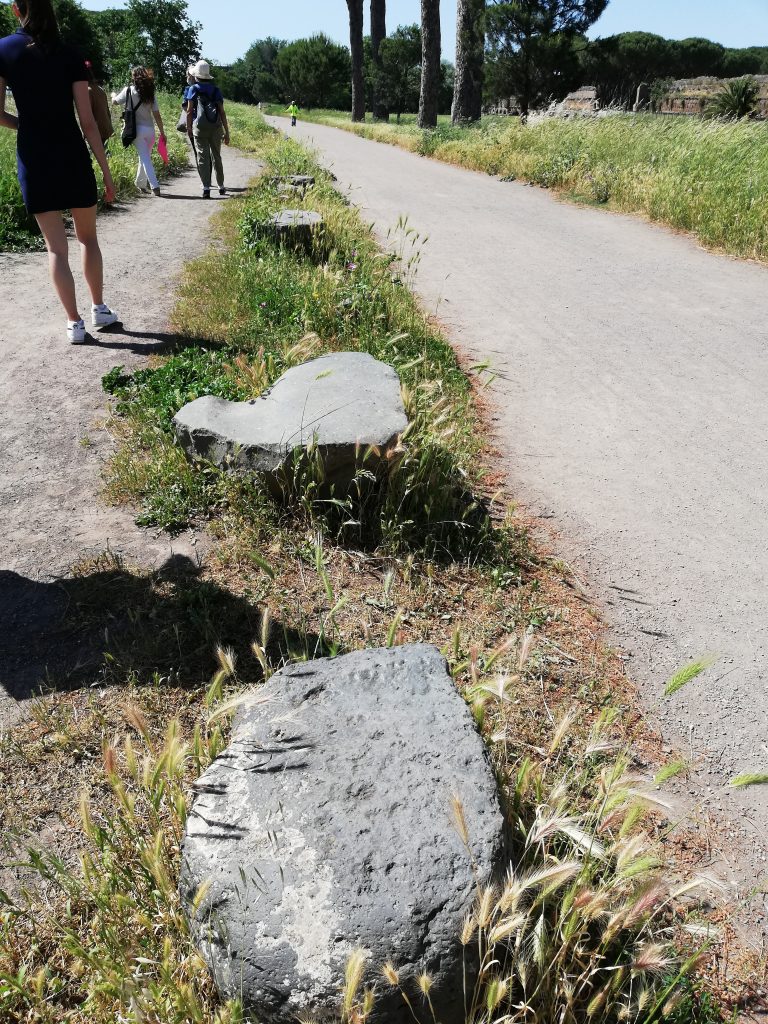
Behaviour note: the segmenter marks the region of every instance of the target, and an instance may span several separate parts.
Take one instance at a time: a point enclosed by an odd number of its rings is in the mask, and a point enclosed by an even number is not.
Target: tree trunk
[[[381,61],[380,48],[381,44],[386,37],[386,0],[371,0],[370,5],[371,37],[371,44],[374,76],[373,85],[372,108],[374,120],[389,121],[389,112],[380,95],[381,89],[380,81],[381,71]]]
[[[530,43],[525,36],[520,47],[520,54],[523,66],[522,85],[518,99],[518,103],[520,110],[521,123],[527,123],[530,107],[532,87],[531,74]]]
[[[455,124],[480,120],[482,109],[483,73],[485,36],[485,14],[486,0],[457,0],[457,32],[452,121]]]
[[[347,0],[350,28],[350,45],[352,68],[352,109],[351,116],[353,122],[365,121],[365,97],[363,59],[363,0]]]
[[[418,123],[420,128],[434,128],[437,124],[437,114],[441,69],[440,0],[421,0],[422,65]]]

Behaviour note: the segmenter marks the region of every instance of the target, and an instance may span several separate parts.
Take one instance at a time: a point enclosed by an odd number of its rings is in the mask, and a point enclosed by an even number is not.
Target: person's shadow
[[[126,328],[122,322],[118,322],[97,332],[88,332],[85,346],[89,346],[134,353],[142,355],[167,354],[194,345],[201,346],[201,340],[177,332],[155,331],[142,331]]]
[[[233,594],[202,575],[201,570],[186,556],[172,555],[159,570],[142,576],[127,571],[116,557],[108,553],[99,557],[86,573],[50,582],[37,582],[10,571],[0,571],[0,687],[17,702],[41,692],[131,681],[145,683],[169,678],[179,685],[198,686],[207,682],[216,669],[216,646],[231,648],[237,656],[238,678],[245,683],[260,681],[263,672],[250,647],[261,631],[263,608],[259,603]],[[268,656],[272,665],[328,654],[315,634],[296,633],[275,622],[269,630]]]

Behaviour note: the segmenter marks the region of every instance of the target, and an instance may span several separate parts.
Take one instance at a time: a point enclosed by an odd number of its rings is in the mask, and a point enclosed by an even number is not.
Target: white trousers
[[[155,142],[155,135],[154,128],[138,127],[137,136],[134,143],[138,153],[139,161],[135,182],[138,188],[144,188],[148,186],[153,189],[160,186],[152,162],[152,152]]]

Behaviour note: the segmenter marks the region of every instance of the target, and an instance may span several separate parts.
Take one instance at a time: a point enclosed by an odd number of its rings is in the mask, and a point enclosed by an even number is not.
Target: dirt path
[[[169,340],[165,330],[174,295],[175,280],[185,261],[202,252],[209,240],[208,223],[220,200],[203,203],[197,173],[191,170],[163,187],[164,198],[145,197],[99,219],[99,232],[105,259],[106,300],[120,312],[125,326],[94,334],[92,343],[70,347],[64,337],[65,319],[48,283],[46,254],[0,257],[0,391],[4,399],[0,423],[0,510],[0,725],[17,711],[13,696],[24,696],[45,671],[55,642],[55,620],[61,609],[40,602],[41,584],[66,574],[78,559],[110,549],[141,565],[158,566],[175,553],[196,554],[188,536],[171,540],[165,533],[138,528],[129,509],[107,508],[99,498],[101,465],[110,448],[109,437],[99,424],[107,407],[100,377],[116,364],[136,368]],[[226,184],[242,189],[257,170],[255,161],[234,150],[225,151]],[[78,292],[84,304],[87,295],[77,268]],[[73,267],[80,263],[74,240],[71,245]]]
[[[733,792],[726,783],[737,772],[768,772],[768,408],[765,393],[768,376],[768,269],[701,251],[694,241],[628,217],[562,203],[544,191],[459,169],[323,126],[300,124],[296,136],[312,144],[383,238],[402,215],[427,240],[415,287],[473,360],[489,360],[495,372],[496,428],[514,493],[560,534],[560,547],[581,578],[596,582],[652,718],[696,768],[682,792],[696,798],[704,824],[709,811],[727,810],[735,822],[733,829],[753,847],[758,870],[765,873],[768,786]],[[663,700],[663,682],[678,665],[709,652],[719,655],[715,666],[671,700]]]

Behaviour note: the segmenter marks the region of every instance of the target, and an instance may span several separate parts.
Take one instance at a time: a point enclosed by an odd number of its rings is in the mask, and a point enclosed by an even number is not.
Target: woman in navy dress
[[[83,137],[83,132],[103,173],[106,202],[114,201],[114,186],[90,103],[87,65],[74,49],[61,42],[51,0],[16,0],[13,9],[22,26],[12,35],[0,39],[0,126],[18,131],[17,148],[18,174],[26,209],[35,216],[48,248],[51,279],[68,317],[67,336],[73,344],[86,341],[85,326],[78,308],[74,282],[68,261],[68,241],[61,211],[70,210],[81,249],[83,272],[92,297],[91,324],[98,328],[117,322],[119,316],[103,303],[103,263],[96,232],[97,187],[90,156]],[[18,117],[6,110],[7,86],[12,90]]]

